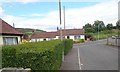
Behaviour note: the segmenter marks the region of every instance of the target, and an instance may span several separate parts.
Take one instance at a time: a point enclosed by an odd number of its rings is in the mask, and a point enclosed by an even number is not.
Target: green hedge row
[[[3,69],[5,67],[15,67],[30,68],[34,71],[38,71],[39,72],[39,70],[58,70],[60,67],[62,60],[62,51],[64,47],[64,53],[67,54],[68,52],[72,47],[72,40],[63,40],[62,42],[59,40],[53,40],[51,41],[47,41],[32,43],[23,44],[17,45],[13,45],[3,46],[2,49],[2,65]]]
[[[79,39],[81,40],[74,40],[74,43],[84,43],[86,41],[83,39]]]
[[[70,51],[73,46],[73,40],[69,39],[65,40],[64,41],[64,53],[65,55]]]

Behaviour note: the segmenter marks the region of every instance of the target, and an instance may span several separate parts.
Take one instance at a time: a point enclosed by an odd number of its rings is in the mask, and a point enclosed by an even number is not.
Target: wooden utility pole
[[[66,21],[65,20],[65,6],[63,6],[64,11],[63,9],[64,19],[64,39],[66,35],[66,33],[65,30],[66,32],[65,27],[66,29],[65,25]]]
[[[62,42],[62,25],[61,12],[61,0],[59,0],[59,13],[60,25],[60,36]],[[62,61],[64,61],[64,49],[63,47],[62,54]]]
[[[60,36],[62,42],[62,25],[61,12],[61,0],[59,0],[59,13],[60,25]]]

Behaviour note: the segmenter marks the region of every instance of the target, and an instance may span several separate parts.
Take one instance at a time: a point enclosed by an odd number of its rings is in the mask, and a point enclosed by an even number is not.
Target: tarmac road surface
[[[73,49],[68,53],[69,54],[65,56],[65,58],[64,62],[63,62],[61,67],[60,70],[118,70],[118,48],[114,46],[107,46],[106,44],[106,40],[98,40],[100,41],[87,42],[79,44],[74,44]]]

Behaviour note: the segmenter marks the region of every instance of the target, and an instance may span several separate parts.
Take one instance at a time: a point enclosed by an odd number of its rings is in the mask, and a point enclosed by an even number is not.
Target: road
[[[65,56],[65,60],[62,65],[61,68],[61,70],[118,70],[118,48],[114,46],[109,46],[105,45],[106,41],[107,40],[99,40],[101,41],[88,42],[80,44],[74,44],[73,48],[67,56]]]

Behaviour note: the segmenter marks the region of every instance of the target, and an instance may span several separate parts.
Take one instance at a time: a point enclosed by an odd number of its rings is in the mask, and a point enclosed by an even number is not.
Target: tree
[[[117,21],[116,25],[117,29],[119,29],[120,31],[120,20],[118,21]]]
[[[116,28],[118,29],[118,35],[120,38],[120,20],[118,20],[116,24]]]
[[[99,32],[104,30],[105,29],[105,25],[103,21],[96,20],[96,22],[95,20],[93,25],[95,32],[98,32],[99,30]]]
[[[112,30],[113,28],[113,24],[111,23],[112,24],[107,24],[106,27],[107,30]]]
[[[94,32],[93,26],[91,24],[87,23],[86,25],[85,23],[85,27],[84,25],[83,27],[86,33],[90,33]]]

